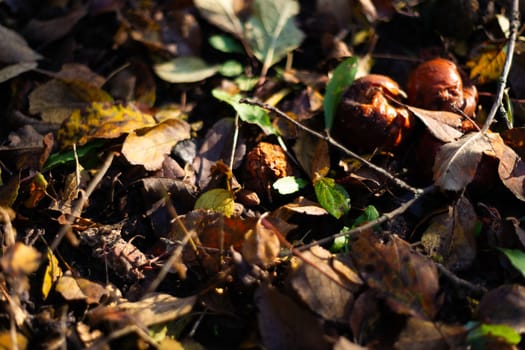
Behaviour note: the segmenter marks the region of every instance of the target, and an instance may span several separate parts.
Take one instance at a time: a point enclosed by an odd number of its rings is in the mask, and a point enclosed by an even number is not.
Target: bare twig
[[[435,264],[440,272],[444,276],[457,286],[463,287],[470,290],[474,293],[479,296],[484,295],[488,290],[481,286],[476,285],[459,277],[455,274],[449,270],[443,265],[439,263],[435,263]]]
[[[281,117],[292,123],[301,129],[321,139],[338,148],[350,156],[358,160],[370,168],[384,176],[399,187],[410,191],[415,194],[419,194],[422,190],[411,186],[402,180],[394,176],[384,169],[374,164],[350,150],[338,142],[328,135],[314,130],[302,124],[290,117],[279,109],[268,104],[243,98],[238,102],[260,107],[275,113]]]
[[[310,243],[300,247],[296,248],[302,251],[310,248],[313,246],[322,244],[327,243],[339,237],[348,236],[355,236],[365,231],[392,219],[399,215],[403,214],[407,210],[420,198],[425,195],[435,190],[436,188],[433,184],[423,189],[419,192],[415,194],[413,198],[404,203],[395,209],[389,212],[382,215],[378,218],[353,229],[347,231],[343,231],[316,241]]]
[[[55,251],[63,238],[69,230],[75,219],[80,216],[82,211],[90,196],[98,185],[104,176],[111,165],[115,154],[114,152],[110,152],[107,156],[103,164],[95,176],[89,184],[87,188],[84,193],[74,207],[69,217],[67,222],[61,228],[59,232],[52,243],[50,248]]]
[[[519,0],[513,0],[512,2],[510,16],[510,32],[505,62],[498,84],[496,95],[496,99],[493,104],[481,131],[482,133],[486,133],[494,121],[496,115],[502,104],[503,99],[508,77],[511,68],[517,36],[517,32],[519,25]]]

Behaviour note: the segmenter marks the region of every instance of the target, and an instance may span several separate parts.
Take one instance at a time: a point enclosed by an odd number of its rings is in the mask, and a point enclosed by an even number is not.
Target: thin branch
[[[75,219],[80,216],[83,209],[88,200],[92,193],[98,185],[110,167],[112,162],[115,155],[115,152],[110,152],[107,156],[103,164],[95,176],[89,184],[85,192],[81,197],[74,207],[69,217],[67,222],[61,228],[59,232],[52,243],[50,247],[53,252],[57,248],[63,238],[69,230]]]
[[[337,238],[347,236],[355,236],[367,230],[391,220],[397,216],[402,214],[412,206],[418,199],[427,194],[435,190],[436,188],[433,184],[423,189],[419,192],[415,194],[413,198],[404,203],[395,209],[389,212],[382,215],[378,218],[353,229],[341,232],[310,243],[306,245],[296,248],[301,251],[309,249],[313,246],[327,243]]]
[[[517,36],[517,32],[519,25],[519,0],[513,0],[510,15],[510,32],[508,45],[505,62],[499,81],[496,95],[496,99],[493,104],[481,131],[482,133],[486,133],[489,129],[494,120],[496,115],[502,104],[503,99],[508,77],[512,64]]]
[[[477,295],[481,296],[485,294],[488,290],[481,286],[476,285],[459,277],[449,270],[443,265],[439,263],[435,263],[435,264],[440,272],[444,276],[457,286],[465,288],[470,290]]]
[[[301,129],[327,142],[333,146],[341,150],[348,155],[358,160],[370,168],[384,176],[399,187],[410,191],[415,194],[419,194],[422,190],[411,186],[402,180],[394,176],[384,169],[374,164],[350,150],[335,140],[330,136],[312,129],[302,124],[290,117],[279,109],[268,104],[243,98],[238,102],[260,107],[275,113],[281,117],[292,123]]]

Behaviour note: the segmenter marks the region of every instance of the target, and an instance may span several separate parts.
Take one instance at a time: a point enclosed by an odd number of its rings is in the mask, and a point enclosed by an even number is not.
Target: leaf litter
[[[1,2],[0,30],[7,39],[0,44],[0,74],[5,122],[0,130],[0,230],[2,237],[0,298],[5,322],[0,334],[0,344],[6,348],[50,347],[60,343],[72,348],[153,348],[192,346],[211,348],[300,348],[371,349],[514,348],[521,342],[523,298],[523,138],[519,105],[524,89],[513,74],[503,123],[483,125],[493,87],[485,83],[500,79],[512,45],[501,47],[501,40],[512,38],[512,26],[505,26],[503,14],[511,12],[499,3],[476,24],[458,8],[446,22],[453,24],[455,15],[470,27],[462,35],[483,27],[483,34],[457,37],[439,26],[439,9],[430,1],[410,3],[359,1],[354,7],[337,1],[304,2],[201,0],[191,2],[130,4],[111,1],[75,4],[54,1],[49,11],[28,2]],[[483,92],[474,116],[467,119],[460,110],[432,110],[391,99],[390,103],[412,115],[417,124],[407,143],[396,149],[375,148],[368,154],[357,153],[332,139],[329,132],[342,95],[356,75],[386,74],[403,84],[415,63],[436,50],[436,56],[452,58]],[[418,26],[413,44],[403,41],[407,24]],[[488,47],[479,53],[462,51],[462,47]],[[416,168],[430,163],[428,179]],[[429,134],[430,148],[417,141]]]

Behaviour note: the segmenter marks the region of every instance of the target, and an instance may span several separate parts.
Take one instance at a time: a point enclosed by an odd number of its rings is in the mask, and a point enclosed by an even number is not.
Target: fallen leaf
[[[269,68],[282,59],[290,52],[298,47],[302,42],[304,35],[297,27],[294,21],[294,17],[299,13],[299,3],[295,0],[254,0],[253,7],[253,15],[248,20],[245,26],[245,35],[255,55],[263,64],[261,76],[265,77]]]
[[[477,81],[477,83],[482,84],[498,80],[500,78],[506,58],[507,49],[507,45],[498,48],[496,47],[489,48],[480,54],[468,61],[466,64],[470,69],[470,79]]]
[[[443,263],[445,266],[454,271],[466,269],[472,264],[476,256],[476,241],[474,237],[478,220],[475,210],[469,200],[462,195],[454,205],[449,206],[446,213],[435,216],[431,221],[429,226],[422,235],[421,242],[427,253],[431,257]]]
[[[62,275],[62,271],[59,265],[58,259],[56,257],[53,253],[51,249],[48,249],[47,256],[48,263],[45,271],[42,286],[42,295],[44,300],[46,300],[55,282],[59,280]]]
[[[55,289],[65,300],[70,301],[86,301],[87,297],[79,286],[76,280],[73,276],[69,275],[64,275],[58,280],[56,284]]]
[[[326,177],[318,178],[314,183],[314,188],[317,199],[323,208],[324,208],[333,216],[338,219],[348,212],[350,209],[350,199],[346,189],[342,186],[336,183],[334,179]]]
[[[234,35],[239,38],[243,37],[243,26],[235,11],[234,0],[196,0],[193,2],[203,17],[216,26],[224,31]]]
[[[488,133],[487,136],[493,151],[499,160],[498,171],[499,176],[504,185],[520,200],[525,201],[525,190],[524,186],[525,176],[525,163],[513,149],[506,145],[500,135],[496,133]]]
[[[2,39],[0,42],[0,62],[10,64],[14,64],[24,62],[33,62],[43,58],[41,55],[31,49],[28,45],[25,39],[16,32],[0,24],[0,36]]]
[[[219,71],[220,67],[219,65],[210,65],[198,57],[178,57],[169,61],[155,64],[153,68],[155,72],[161,79],[171,83],[190,83],[202,81],[212,76]]]
[[[8,330],[0,332],[0,349],[4,350],[13,349],[24,350],[28,348],[29,340],[21,333],[15,331],[15,339],[13,339],[13,333]]]
[[[485,323],[492,324],[502,324],[510,326],[520,333],[525,332],[525,287],[517,284],[504,284],[486,293],[481,300],[478,306],[478,315],[480,320]]]
[[[31,42],[34,41],[43,44],[48,44],[57,40],[63,37],[72,31],[73,27],[87,14],[87,6],[78,6],[62,16],[44,20],[36,19],[31,19],[27,24],[24,30],[24,33]]]
[[[0,259],[0,264],[4,273],[12,274],[14,276],[28,275],[34,272],[39,268],[41,261],[41,254],[34,248],[19,242],[16,242],[13,246],[9,247],[2,257]]]
[[[276,234],[270,229],[264,226],[261,221],[267,216],[263,214],[258,220],[253,228],[251,228],[245,233],[244,240],[242,244],[241,252],[243,257],[247,263],[263,266],[269,265],[275,262],[280,251],[280,241]]]
[[[152,115],[143,113],[133,104],[124,105],[109,103],[102,103],[94,102],[84,110],[75,110],[63,123],[57,133],[58,140],[62,149],[72,146],[73,144],[82,145],[96,138],[103,138],[108,139],[117,138],[124,134],[129,133],[135,130],[155,126],[157,123]]]
[[[407,105],[406,108],[416,116],[427,128],[433,136],[444,142],[451,142],[461,137],[464,134],[459,130],[461,127],[461,122],[462,118],[460,115],[446,111],[439,111],[427,110]]]
[[[370,230],[361,233],[356,240],[350,242],[350,254],[367,285],[378,292],[386,301],[389,306],[397,313],[413,316],[430,321],[436,314],[440,305],[438,297],[439,285],[437,268],[432,261],[413,251],[410,244],[395,235],[389,236],[386,243],[382,241]]]
[[[340,261],[328,251],[319,246],[314,246],[309,250],[301,253],[307,260],[298,259],[298,266],[294,268],[289,278],[291,286],[305,304],[315,313],[327,320],[338,321],[342,321],[347,319],[354,302],[354,295],[360,287],[361,282],[356,272],[350,267]],[[335,261],[339,262],[339,268],[344,267],[353,278],[348,278],[346,275],[341,273],[333,267]]]
[[[146,170],[152,171],[160,169],[165,158],[171,151],[174,145],[183,140],[190,138],[190,127],[188,123],[179,119],[169,119],[153,127],[143,130],[130,132],[123,144],[122,149],[122,153],[131,164],[139,164],[144,166]]]
[[[329,349],[331,347],[324,337],[322,330],[316,317],[303,307],[297,304],[290,298],[271,287],[265,286],[260,286],[255,293],[255,303],[259,311],[257,316],[258,320],[259,328],[264,346],[269,349]]]
[[[214,210],[223,214],[228,217],[233,216],[235,208],[235,204],[233,196],[231,192],[225,189],[221,189],[217,188],[205,192],[199,196],[195,204],[194,209]]]
[[[440,350],[459,349],[466,348],[467,329],[463,326],[459,325],[449,325],[423,320],[412,317],[407,320],[406,325],[394,345],[395,349],[404,350]]]
[[[0,69],[0,84],[23,73],[34,69],[39,65],[35,62],[22,62],[9,65]]]
[[[458,140],[446,144],[442,146],[436,157],[433,169],[435,184],[444,190],[449,191],[459,191],[465,188],[473,179],[480,161],[484,153],[491,152],[492,149],[490,141],[483,135],[479,133],[471,133]]]

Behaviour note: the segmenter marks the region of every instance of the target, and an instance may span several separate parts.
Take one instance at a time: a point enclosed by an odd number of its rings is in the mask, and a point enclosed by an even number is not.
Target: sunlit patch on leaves
[[[345,188],[335,182],[335,180],[331,178],[323,177],[314,182],[314,188],[317,199],[323,208],[325,208],[330,214],[336,218],[340,218],[348,212],[350,208],[350,198]]]
[[[243,96],[238,94],[232,95],[225,91],[220,89],[212,89],[212,95],[219,100],[227,103],[234,108],[234,109],[239,115],[240,119],[246,122],[258,125],[265,133],[274,135],[275,131],[268,114],[265,110],[256,106],[245,104],[239,103],[239,101]]]
[[[347,231],[347,230],[356,228],[368,222],[375,220],[379,218],[380,214],[377,209],[372,205],[368,205],[365,209],[362,214],[358,216],[355,220],[353,224],[350,228],[345,227],[343,230]],[[348,242],[348,236],[342,236],[336,238],[331,248],[331,252],[337,252],[347,248]]]
[[[254,264],[262,266],[266,266],[275,262],[280,251],[280,243],[279,239],[273,230],[262,224],[262,220],[267,216],[263,215],[257,222],[254,228],[248,230],[245,235],[241,251],[244,259],[250,264]]]
[[[332,77],[326,86],[326,90],[324,100],[325,127],[328,131],[331,129],[336,109],[340,102],[345,88],[353,83],[357,70],[357,57],[350,57],[339,64],[333,72]]]
[[[44,165],[43,171],[47,171],[52,169],[55,167],[75,161],[75,151],[71,150],[67,150],[51,154]],[[80,159],[84,158],[84,157],[97,151],[101,147],[105,144],[105,140],[95,140],[87,143],[86,145],[76,148],[76,156]]]
[[[476,80],[479,84],[483,84],[497,80],[500,78],[504,65],[507,52],[507,45],[500,48],[494,48],[488,49],[467,62],[467,67],[471,68],[470,75],[470,79]]]
[[[136,131],[132,131],[126,138],[122,147],[122,153],[131,164],[140,164],[144,166],[146,170],[155,170],[160,169],[165,158],[176,144],[182,140],[190,138],[190,127],[188,123],[179,119],[169,119],[153,127],[144,130]]]
[[[281,195],[286,195],[294,193],[305,187],[308,183],[306,180],[292,176],[287,176],[282,178],[281,178],[276,181],[272,184],[273,189],[277,190]]]
[[[504,324],[512,328],[519,333],[525,332],[525,287],[518,284],[505,284],[491,290],[483,296],[478,306],[477,314],[480,321],[487,324]]]
[[[196,209],[205,209],[214,210],[223,214],[228,217],[233,215],[235,207],[234,199],[232,193],[225,189],[216,188],[203,193],[197,200],[194,207]]]
[[[234,77],[238,76],[243,73],[243,67],[241,63],[235,60],[228,60],[221,65],[219,69],[219,73],[227,77]]]
[[[198,57],[178,57],[169,61],[156,64],[153,67],[155,72],[161,79],[171,83],[191,83],[204,80],[212,76],[219,71],[220,67],[219,65],[208,65],[205,61]]]
[[[62,271],[59,265],[58,259],[56,257],[50,249],[48,249],[47,256],[48,261],[44,276],[44,279],[42,285],[42,295],[45,301],[48,296],[54,284],[62,275]]]
[[[108,103],[93,103],[84,110],[75,110],[64,122],[58,131],[57,136],[58,141],[62,149],[72,146],[73,144],[84,145],[89,141],[98,138],[108,139],[117,138],[122,135],[138,129],[154,126],[157,124],[153,116],[144,113],[139,110],[132,104],[125,105]]]
[[[472,322],[467,325],[470,330],[467,336],[467,342],[474,350],[490,349],[499,345],[503,348],[503,344],[512,345],[520,344],[521,338],[520,334],[510,327],[505,325],[491,324],[487,324]]]

